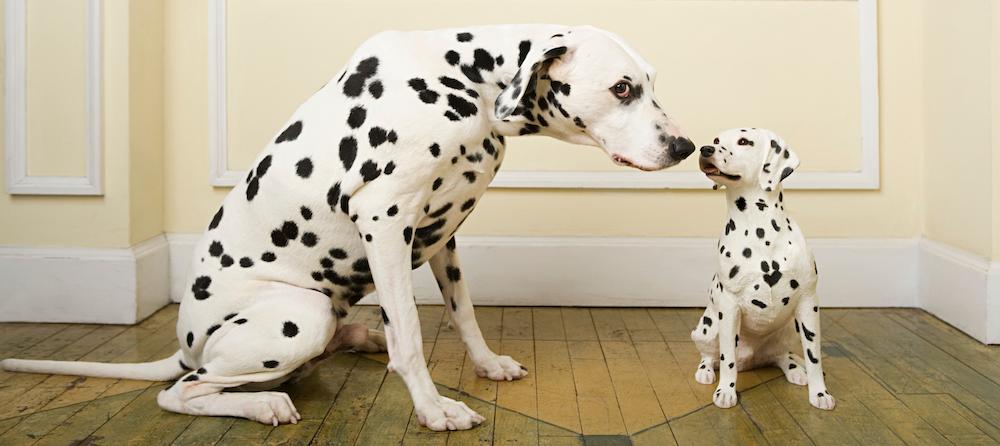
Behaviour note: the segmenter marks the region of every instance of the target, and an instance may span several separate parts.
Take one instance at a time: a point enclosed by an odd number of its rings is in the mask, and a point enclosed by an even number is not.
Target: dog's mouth
[[[622,166],[635,168],[644,171],[653,171],[660,170],[660,168],[651,167],[639,165],[624,157],[616,154],[612,154],[611,157],[612,161],[616,164]]]
[[[723,172],[716,166],[712,163],[702,158],[699,163],[701,171],[709,177],[721,177],[732,181],[736,181],[742,178],[740,175],[733,175]]]

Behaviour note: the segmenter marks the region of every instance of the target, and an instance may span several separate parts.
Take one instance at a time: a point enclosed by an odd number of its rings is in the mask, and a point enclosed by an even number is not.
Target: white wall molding
[[[463,275],[468,278],[475,304],[483,305],[649,306],[704,306],[711,277],[715,270],[715,239],[701,238],[508,237],[459,236],[458,242],[463,264]],[[823,305],[834,307],[916,307],[916,241],[911,239],[818,239],[810,241],[818,260],[821,276],[819,288]],[[193,247],[200,236],[185,234],[169,234],[168,238],[171,252],[171,296],[177,301],[185,290]],[[414,281],[415,293],[420,303],[441,304],[441,297],[427,265],[415,271]]]
[[[165,238],[161,235],[130,248],[111,249],[0,247],[0,283],[4,283],[4,295],[0,302],[0,322],[16,322],[21,321],[131,324],[142,320],[169,302],[168,283],[168,246]]]
[[[457,238],[463,262],[463,276],[468,279],[476,305],[703,307],[716,259],[714,238],[511,237],[471,236]],[[0,247],[0,281],[8,291],[0,302],[0,321],[29,321],[128,323],[140,320],[171,300],[178,301],[186,289],[193,250],[201,234],[167,234],[127,249],[97,249]],[[920,307],[983,342],[1000,343],[1000,263],[928,239],[810,239],[820,271],[819,298],[824,307]],[[426,264],[414,273],[414,291],[420,304],[441,304],[441,297]],[[377,295],[368,297],[361,303],[376,303]]]
[[[103,121],[102,90],[102,0],[86,0],[86,35],[80,37],[85,39],[86,57],[87,173],[84,177],[61,176],[28,176],[27,156],[26,37],[26,0],[5,0],[5,48],[6,52],[5,83],[5,118],[6,130],[5,151],[7,170],[6,180],[8,193],[30,195],[103,195],[102,170]]]
[[[919,264],[918,275],[920,294],[918,306],[981,341],[991,343],[1000,343],[1000,267],[1000,262],[991,262],[986,258],[928,239],[921,239],[919,243]]]
[[[880,184],[879,149],[878,53],[877,12],[877,0],[857,0],[859,21],[861,108],[860,169],[852,171],[806,171],[789,178],[785,184],[785,189],[878,189]],[[491,184],[492,188],[587,188],[610,189],[709,189],[714,184],[698,172],[664,171],[655,173],[632,171],[525,171],[501,170]],[[227,67],[227,35],[226,0],[208,0],[209,129],[210,181],[213,186],[235,186],[241,179],[246,169],[234,170],[228,166]]]

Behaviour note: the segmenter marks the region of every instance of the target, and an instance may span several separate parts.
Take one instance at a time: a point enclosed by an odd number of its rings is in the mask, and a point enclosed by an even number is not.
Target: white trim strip
[[[5,94],[6,130],[5,149],[7,168],[7,192],[11,194],[36,195],[103,195],[102,173],[103,119],[102,82],[102,23],[102,0],[87,0],[86,15],[86,55],[87,165],[87,174],[83,177],[55,176],[30,176],[27,172],[27,157],[26,126],[27,113],[26,82],[26,0],[5,0],[5,35],[6,43]]]

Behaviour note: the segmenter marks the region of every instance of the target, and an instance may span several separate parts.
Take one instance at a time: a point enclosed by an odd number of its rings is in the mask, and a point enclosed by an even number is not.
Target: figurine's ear
[[[770,140],[768,153],[764,158],[764,162],[760,177],[760,187],[767,191],[773,190],[780,183],[794,172],[800,166],[800,160],[796,153],[778,136],[768,131]]]
[[[565,37],[557,34],[541,44],[537,43],[533,45],[530,41],[522,41],[520,47],[523,51],[527,49],[525,57],[519,61],[519,68],[512,79],[501,92],[495,101],[494,114],[497,120],[508,120],[515,116],[520,116],[527,108],[524,103],[528,92],[533,93],[539,76],[543,75],[551,64],[571,51],[567,44]]]

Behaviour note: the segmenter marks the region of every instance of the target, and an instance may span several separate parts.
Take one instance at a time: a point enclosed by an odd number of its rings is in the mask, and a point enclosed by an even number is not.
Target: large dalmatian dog
[[[712,384],[715,379],[714,369],[719,369],[719,383],[713,398],[714,404],[727,409],[737,403],[736,382],[737,372],[770,365],[780,368],[789,382],[798,385],[808,385],[809,401],[815,407],[828,410],[835,408],[835,399],[826,389],[821,359],[819,310],[816,292],[817,272],[815,260],[799,227],[787,213],[784,206],[782,181],[799,166],[799,158],[776,133],[762,129],[733,129],[721,133],[711,144],[700,148],[700,168],[715,184],[725,186],[728,206],[728,220],[718,244],[719,268],[709,292],[710,302],[691,337],[702,355],[695,377],[700,384]],[[797,336],[807,360],[791,352]]]
[[[517,380],[528,373],[516,360],[490,351],[477,325],[452,236],[479,201],[503,160],[506,136],[538,134],[604,149],[616,163],[648,171],[673,166],[695,150],[653,98],[654,69],[616,35],[591,27],[524,25],[417,32],[382,32],[357,49],[345,68],[299,108],[220,207],[196,247],[190,284],[181,304],[177,329],[181,349],[170,358],[146,364],[110,364],[7,360],[2,365],[8,370],[178,381],[158,395],[163,409],[186,414],[243,417],[271,424],[295,422],[300,418],[286,393],[263,391],[309,369],[317,360],[340,348],[389,352],[389,368],[401,376],[409,390],[419,422],[433,430],[468,429],[484,420],[466,405],[439,395],[425,364],[410,271],[429,260],[452,321],[465,344],[479,376],[495,380]],[[377,288],[386,334],[340,323],[350,307]]]

